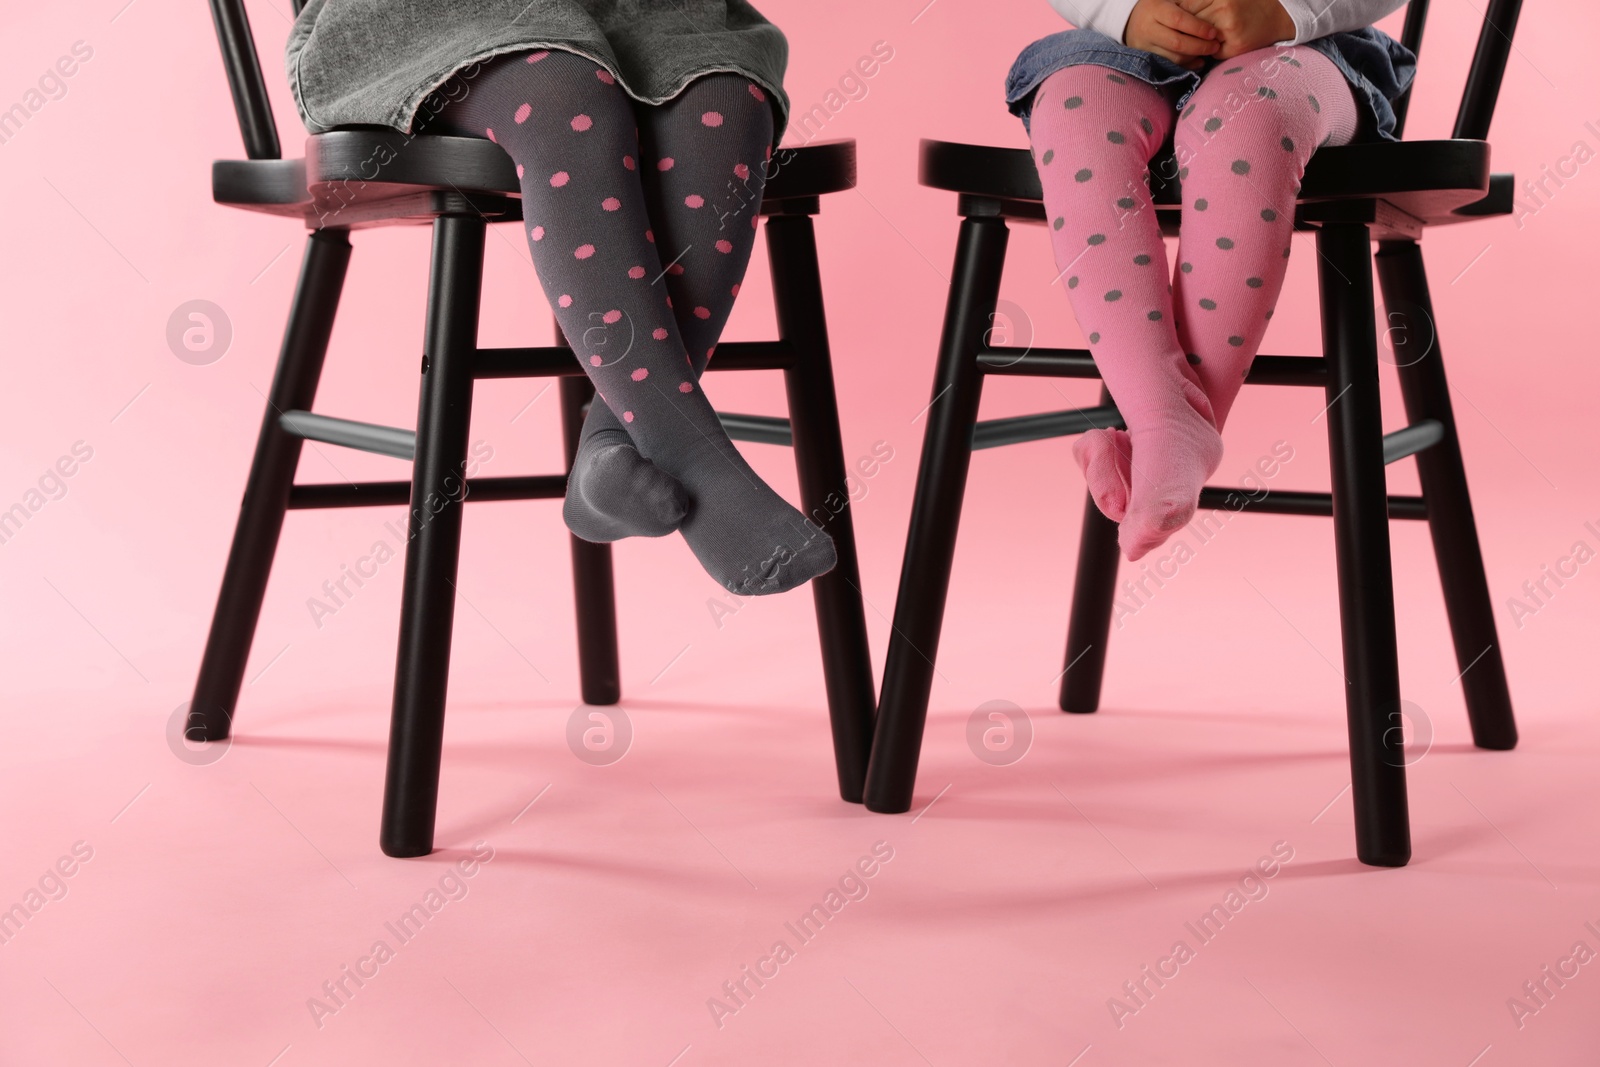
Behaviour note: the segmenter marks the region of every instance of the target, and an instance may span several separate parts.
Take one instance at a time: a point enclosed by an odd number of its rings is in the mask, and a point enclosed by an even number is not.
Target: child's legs
[[[761,88],[739,74],[717,73],[694,80],[675,98],[656,106],[641,109],[640,124],[645,187],[658,253],[667,266],[665,280],[680,331],[697,375],[702,372],[727,321],[752,252],[774,125],[772,108]],[[705,199],[704,210],[685,212],[679,207],[687,197],[698,195]]]
[[[1184,206],[1178,270],[1173,279],[1179,338],[1210,399],[1219,427],[1225,419],[1262,340],[1285,277],[1297,193],[1308,159],[1321,144],[1347,144],[1356,133],[1357,107],[1348,83],[1329,59],[1311,48],[1285,46],[1249,52],[1211,70],[1186,106],[1175,133],[1176,156],[1181,168]]]
[[[671,308],[697,381],[726,323],[750,257],[774,122],[771,107],[761,89],[740,75],[719,73],[694,80],[677,96],[661,105],[637,108],[642,153],[631,165],[638,168],[645,190],[652,239],[665,271],[650,282],[670,295]],[[570,528],[588,540],[609,541],[636,535],[656,536],[675,528],[682,515],[682,491],[677,481],[636,455],[616,452],[633,448],[624,427],[604,404],[591,406],[573,466],[564,514]],[[699,210],[684,210],[686,199],[697,196],[705,201]]]
[[[1203,482],[1221,457],[1208,403],[1179,345],[1174,323],[1163,240],[1147,188],[1147,163],[1163,142],[1174,118],[1171,103],[1159,89],[1100,66],[1074,66],[1056,72],[1039,87],[1032,110],[1031,131],[1055,256],[1081,329],[1086,333],[1098,367],[1129,428],[1132,472],[1126,484],[1119,484],[1113,434],[1088,434],[1077,451],[1101,508],[1122,521],[1121,541],[1130,558],[1138,558],[1188,520]]]
[[[692,504],[681,530],[702,564],[725,587],[747,595],[781,591],[825,571],[833,562],[832,544],[758,478],[731,443],[698,386],[664,290],[652,285],[663,265],[646,234],[651,228],[639,173],[626,164],[639,158],[633,104],[605,71],[575,54],[553,52],[504,57],[490,64],[471,82],[471,92],[439,113],[441,127],[496,140],[515,160],[522,186],[525,223],[536,270],[562,328],[605,404],[621,417],[639,453],[681,482]],[[667,208],[684,213],[703,210],[709,190]]]

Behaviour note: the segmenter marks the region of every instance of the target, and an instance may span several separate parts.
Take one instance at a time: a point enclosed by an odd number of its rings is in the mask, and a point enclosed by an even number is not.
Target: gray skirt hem
[[[670,91],[660,96],[649,95],[632,88],[613,60],[595,54],[576,42],[560,40],[531,40],[514,44],[496,46],[468,56],[426,80],[398,105],[385,114],[370,116],[370,124],[387,126],[409,135],[419,131],[412,129],[418,114],[427,98],[464,70],[499,56],[543,49],[564,51],[584,57],[609,72],[630,98],[645,105],[658,105],[677,96],[693,80],[712,73],[732,73],[746,77],[766,91],[775,103],[774,145],[779,140],[786,124],[788,101],[783,89],[756,72],[736,65],[696,67],[681,75]],[[290,51],[290,74],[295,102],[302,121],[310,133],[321,133],[354,123],[347,121],[324,123],[311,114],[304,102],[298,62],[298,51]]]

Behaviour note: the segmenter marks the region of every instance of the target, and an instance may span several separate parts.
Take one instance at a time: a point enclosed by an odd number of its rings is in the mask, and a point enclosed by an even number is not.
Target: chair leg
[[[1426,352],[1398,361],[1400,382],[1409,422],[1435,419],[1445,428],[1442,441],[1416,455],[1419,478],[1428,509],[1429,524],[1475,745],[1489,749],[1514,749],[1518,736],[1445,373],[1421,250],[1414,241],[1383,241],[1377,255],[1377,269],[1387,313],[1409,317],[1414,309],[1427,323],[1415,322],[1412,330],[1425,329],[1432,341]]]
[[[812,582],[841,798],[854,804],[862,801],[873,728],[875,695],[852,514],[813,224],[810,215],[780,215],[768,219],[766,231],[779,335],[795,349],[796,362],[785,371],[785,383],[802,504],[808,519],[833,539],[838,561],[833,570]]]
[[[408,522],[408,539],[380,845],[385,854],[396,857],[422,856],[432,851],[453,623],[473,385],[472,366],[477,344],[485,222],[477,216],[442,216],[435,220],[425,347]]]
[[[1403,744],[1397,724],[1400,706],[1400,691],[1375,327],[1370,234],[1364,223],[1327,223],[1317,232],[1319,283],[1324,351],[1329,363],[1327,416],[1349,738],[1358,858],[1374,866],[1404,866],[1411,853]]]
[[[1008,229],[1000,217],[967,217],[961,224],[935,379],[904,556],[867,781],[866,806],[874,812],[905,812],[911,805],[966,482],[970,465],[972,440],[982,389],[982,373],[975,358],[991,325],[1002,276]]]
[[[1111,628],[1120,558],[1117,524],[1102,514],[1090,495],[1086,494],[1060,695],[1060,708],[1067,713],[1093,713],[1099,707],[1108,641]],[[1102,388],[1100,404],[1110,404],[1109,391]]]
[[[306,410],[312,407],[351,252],[347,231],[323,229],[310,233],[261,427],[186,724],[186,737],[193,741],[227,739],[276,550],[303,441],[280,427],[279,416],[288,410]]]
[[[584,704],[609,705],[619,702],[621,694],[613,562],[610,544],[598,544],[570,535],[581,693]],[[584,406],[595,394],[587,377],[577,374],[560,378],[560,396],[564,445],[569,472],[575,455],[584,420]],[[562,336],[558,323],[556,333],[559,345]]]

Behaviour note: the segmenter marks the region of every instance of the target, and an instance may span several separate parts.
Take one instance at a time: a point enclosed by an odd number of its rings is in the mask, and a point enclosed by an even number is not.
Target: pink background
[[[983,453],[974,462],[915,809],[925,816],[875,816],[836,800],[808,595],[756,601],[716,623],[718,591],[675,537],[617,551],[629,754],[610,768],[580,763],[563,740],[577,692],[565,534],[553,503],[482,504],[467,519],[436,855],[400,863],[376,850],[401,564],[395,559],[319,629],[305,602],[382,538],[399,508],[291,515],[258,631],[233,747],[207,767],[174,758],[162,733],[193,681],[303,242],[294,224],[213,206],[209,161],[243,155],[205,6],[100,0],[0,15],[0,106],[9,106],[80,39],[94,54],[0,150],[6,221],[0,510],[17,502],[80,440],[94,454],[0,551],[0,636],[8,742],[0,758],[0,907],[19,900],[79,840],[94,854],[0,951],[0,1064],[666,1063],[1101,1064],[1216,1063],[1574,1064],[1594,1062],[1600,983],[1588,965],[1519,1029],[1506,1001],[1600,926],[1593,665],[1600,563],[1590,563],[1518,627],[1506,602],[1581,541],[1599,549],[1600,479],[1594,460],[1593,254],[1600,179],[1585,165],[1523,215],[1429,233],[1425,245],[1523,743],[1509,755],[1472,750],[1425,529],[1393,527],[1404,687],[1435,735],[1410,775],[1416,859],[1403,871],[1373,871],[1354,862],[1330,528],[1322,520],[1250,516],[1232,524],[1114,634],[1103,713],[1071,719],[1052,710],[1083,494],[1066,439]],[[895,451],[856,508],[876,667],[882,664],[956,227],[953,197],[914,184],[919,136],[1023,146],[1000,89],[1019,48],[1062,24],[1044,3],[765,1],[793,46],[788,88],[799,111],[819,102],[880,39],[895,55],[821,134],[860,140],[860,189],[828,198],[817,222],[849,459],[884,441]],[[360,233],[317,410],[396,426],[414,423],[427,230]],[[1600,142],[1599,16],[1585,3],[1533,3],[1522,18],[1493,133],[1495,167],[1527,179]],[[1325,488],[1323,398],[1311,392],[1255,389],[1236,408],[1218,481],[1233,483],[1279,440],[1295,449],[1274,487]],[[558,465],[556,406],[539,381],[481,386],[471,436],[494,449],[484,474],[548,472]],[[719,1030],[706,1004],[879,840],[895,851],[854,901]],[[1280,840],[1295,852],[1268,888],[1119,1030],[1106,1005]],[[495,853],[420,935],[319,1029],[306,1003],[482,839]],[[1412,137],[1446,136],[1477,32],[1478,4],[1436,4],[1409,126]],[[518,232],[506,226],[489,238],[483,344],[546,344],[550,331]],[[1004,294],[1048,344],[1081,344],[1040,230],[1016,229]],[[967,717],[990,699],[1026,708],[1036,737],[1020,763],[991,768],[966,749]],[[221,305],[235,332],[227,355],[206,367],[178,361],[164,338],[173,309],[196,298]],[[1265,352],[1316,353],[1314,257],[1303,235]],[[1094,384],[999,380],[988,388],[986,417],[1092,403]],[[302,134],[279,71],[287,4],[250,5],[287,151]],[[302,480],[406,476],[401,463],[326,447],[307,449]],[[782,385],[765,374],[713,378],[712,398],[728,410],[779,413]],[[727,337],[767,337],[772,312],[760,250]],[[746,446],[757,467],[793,499],[793,468],[781,449]],[[1402,419],[1392,371],[1385,373],[1386,428]],[[1409,462],[1391,485],[1415,491]]]

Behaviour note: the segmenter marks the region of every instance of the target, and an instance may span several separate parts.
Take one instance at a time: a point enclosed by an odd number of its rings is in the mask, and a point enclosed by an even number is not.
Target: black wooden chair
[[[1274,491],[1248,505],[1253,512],[1332,516],[1334,520],[1358,857],[1368,865],[1403,866],[1410,853],[1388,519],[1429,520],[1475,744],[1492,750],[1515,747],[1516,730],[1418,241],[1425,228],[1512,212],[1513,176],[1490,173],[1488,131],[1520,5],[1519,0],[1490,0],[1451,140],[1356,144],[1317,152],[1307,169],[1296,213],[1296,229],[1316,230],[1324,356],[1257,356],[1248,383],[1321,387],[1327,393],[1332,493]],[[958,193],[962,219],[887,659],[865,800],[873,811],[902,812],[910,808],[971,450],[1122,425],[1104,390],[1099,407],[979,422],[981,386],[987,374],[1097,378],[1089,350],[1003,347],[989,343],[1008,239],[1007,221],[1044,222],[1040,184],[1029,151],[922,141],[921,184]],[[1093,713],[1099,704],[1119,559],[1116,527],[1088,500],[1085,507],[1060,699],[1064,712]],[[1371,267],[1373,238],[1385,308],[1413,344],[1398,369],[1409,427],[1382,435]],[[1151,165],[1153,198],[1165,233],[1176,234],[1181,201],[1174,183],[1159,180],[1177,168]],[[1422,496],[1387,495],[1384,465],[1416,454]],[[1402,41],[1415,51],[1420,43],[1428,0],[1410,0]],[[1200,507],[1227,508],[1230,489],[1207,487]],[[1403,124],[1407,99],[1396,108]]]
[[[303,159],[284,159],[242,0],[211,0],[224,62],[249,159],[217,161],[213,168],[214,200],[229,206],[295,218],[311,230],[186,727],[189,740],[227,738],[281,528],[287,509],[411,504],[380,845],[391,856],[426,855],[433,841],[463,502],[563,497],[567,474],[464,478],[473,383],[480,379],[558,375],[568,465],[592,390],[568,347],[481,349],[476,341],[486,225],[521,220],[517,178],[510,158],[491,141],[360,128],[310,136]],[[837,568],[813,583],[840,793],[848,801],[860,802],[870,741],[874,695],[851,514],[838,493],[846,478],[813,225],[821,195],[852,188],[855,180],[854,142],[843,141],[778,151],[761,200],[775,299],[779,340],[721,343],[711,367],[717,370],[783,370],[790,418],[723,414],[724,425],[735,439],[793,445],[804,511],[834,538]],[[350,254],[349,231],[374,226],[428,223],[434,228],[417,431],[372,425],[310,413]],[[602,706],[620,700],[611,549],[572,538],[582,697]],[[357,484],[295,484],[296,465],[306,438],[412,460],[411,480]]]

